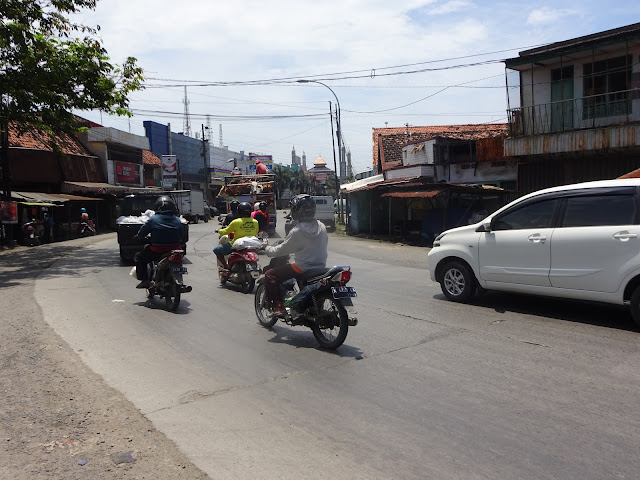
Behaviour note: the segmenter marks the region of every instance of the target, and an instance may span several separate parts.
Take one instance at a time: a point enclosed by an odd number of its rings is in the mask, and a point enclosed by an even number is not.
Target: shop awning
[[[105,183],[87,182],[71,182],[65,181],[62,185],[62,192],[69,193],[78,192],[100,194],[113,195],[117,192],[123,193],[129,190],[130,188],[125,186],[113,185]]]
[[[101,195],[109,195],[116,196],[116,194],[122,195],[126,193],[160,192],[162,189],[149,187],[141,187],[118,185],[113,185],[106,183],[84,182],[72,182],[66,181],[62,183],[62,190],[64,193],[75,194],[76,192],[85,193],[91,193]]]
[[[435,190],[431,191],[409,191],[389,192],[381,195],[381,197],[408,198],[431,198],[436,196],[442,192],[442,190]]]
[[[56,197],[51,194],[42,193],[38,192],[31,192],[13,191],[11,194],[12,198],[22,203],[43,204],[51,204],[55,207],[55,203],[63,203],[69,200],[61,198]]]
[[[59,198],[63,201],[71,200],[72,201],[101,201],[105,200],[101,198],[83,196],[68,194],[49,194],[54,197]]]
[[[19,201],[18,203],[29,206],[37,206],[56,207],[60,207],[63,205],[40,202],[33,202]]]

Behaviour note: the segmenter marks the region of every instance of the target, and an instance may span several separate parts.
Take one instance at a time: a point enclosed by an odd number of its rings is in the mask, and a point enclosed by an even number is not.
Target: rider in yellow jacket
[[[233,232],[233,238],[227,243],[220,244],[214,248],[213,252],[217,256],[219,264],[227,269],[227,264],[225,256],[231,253],[231,247],[237,239],[247,236],[257,236],[259,226],[257,220],[251,218],[252,208],[250,204],[246,202],[242,202],[238,207],[237,212],[239,217],[232,221],[227,227],[215,231],[221,235],[228,235]]]

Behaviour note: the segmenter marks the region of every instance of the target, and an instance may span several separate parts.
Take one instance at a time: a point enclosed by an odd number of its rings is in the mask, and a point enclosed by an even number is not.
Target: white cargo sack
[[[247,237],[242,237],[234,241],[232,248],[233,250],[248,249],[259,249],[262,245],[262,241],[258,238],[254,236],[245,236]]]

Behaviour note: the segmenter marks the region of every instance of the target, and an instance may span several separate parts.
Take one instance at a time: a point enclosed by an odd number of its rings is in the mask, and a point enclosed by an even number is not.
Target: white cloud
[[[443,15],[460,11],[466,10],[473,7],[473,3],[469,1],[463,0],[453,0],[443,4],[439,6],[435,7],[429,9],[428,14],[433,15]]]
[[[116,63],[131,55],[137,57],[148,77],[216,81],[234,81],[317,75],[338,72],[364,72],[365,78],[326,82],[340,98],[344,136],[358,171],[371,164],[373,127],[440,124],[488,122],[506,118],[504,65],[497,64],[408,75],[384,76],[390,73],[514,56],[526,46],[588,34],[588,24],[566,21],[573,4],[567,0],[557,0],[555,9],[541,8],[527,16],[531,4],[529,0],[473,2],[469,0],[279,0],[273,3],[262,0],[235,0],[231,2],[200,0],[100,0],[95,11],[82,15],[88,25],[100,24],[105,48]],[[281,86],[221,87],[189,87],[190,113],[213,114],[212,126],[217,133],[219,122],[223,125],[224,144],[231,149],[272,153],[277,161],[288,162],[293,144],[310,158],[331,157],[332,151],[328,114],[328,101],[336,102],[332,93],[318,84],[293,84]],[[132,109],[176,112],[173,116],[136,115],[131,121],[131,132],[143,134],[142,120],[171,122],[173,130],[181,131],[184,88],[147,89],[132,96]],[[323,113],[321,118],[269,121],[216,119],[214,115],[295,115]],[[471,85],[498,87],[487,89],[451,88],[405,108],[396,108],[432,95],[448,86],[486,77],[496,77]],[[426,62],[509,49],[515,49],[510,53],[479,56],[437,63]],[[102,122],[128,131],[129,122],[125,119],[104,118]],[[202,118],[192,117],[192,130],[199,130]],[[605,14],[595,1],[592,7],[598,19]],[[85,114],[99,122],[99,113]],[[353,113],[389,110],[379,114]],[[547,27],[549,19],[558,21]],[[363,73],[348,73],[345,78]],[[384,67],[408,65],[394,69]]]
[[[532,11],[527,18],[527,23],[531,25],[539,25],[555,23],[564,17],[574,15],[576,12],[570,9],[559,9],[544,7]]]

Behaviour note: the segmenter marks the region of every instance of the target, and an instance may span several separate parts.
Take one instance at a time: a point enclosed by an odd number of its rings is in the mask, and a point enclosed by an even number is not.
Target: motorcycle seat
[[[305,285],[316,282],[323,278],[332,276],[341,271],[342,271],[343,267],[341,266],[335,266],[330,268],[310,270],[296,277],[300,285]]]

